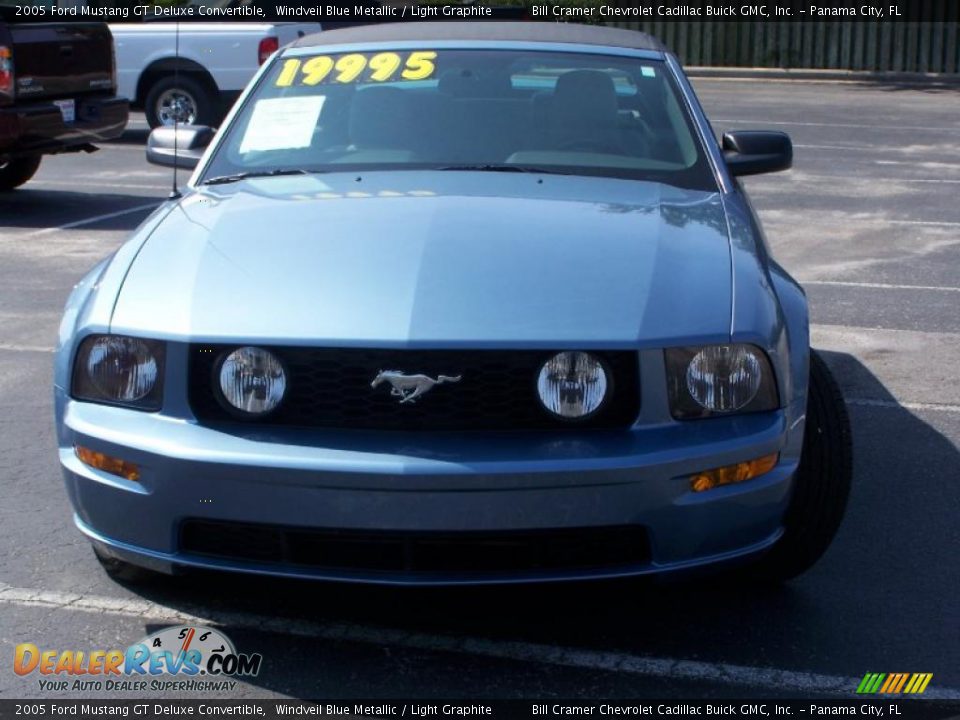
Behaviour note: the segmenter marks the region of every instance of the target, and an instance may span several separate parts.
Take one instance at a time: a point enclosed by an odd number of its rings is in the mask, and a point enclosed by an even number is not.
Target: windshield
[[[315,172],[424,169],[556,172],[646,179],[697,189],[717,189],[678,93],[662,62],[631,57],[518,50],[380,50],[333,54],[316,53],[276,58],[227,130],[226,136],[204,173],[201,182],[284,172]]]

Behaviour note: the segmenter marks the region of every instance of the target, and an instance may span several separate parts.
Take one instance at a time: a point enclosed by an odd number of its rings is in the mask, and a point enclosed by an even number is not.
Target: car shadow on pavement
[[[482,638],[483,642],[517,642],[594,651],[814,672],[852,677],[875,667],[915,665],[946,673],[935,661],[944,650],[943,630],[959,626],[953,590],[960,585],[960,568],[955,558],[957,500],[942,487],[960,477],[960,453],[954,444],[925,419],[895,404],[894,398],[868,368],[848,353],[822,352],[847,394],[854,434],[855,478],[847,515],[833,546],[812,570],[787,584],[770,586],[751,579],[749,571],[672,581],[634,580],[459,588],[397,588],[281,580],[214,573],[191,574],[134,589],[149,600],[220,621],[227,636],[244,638],[242,652],[272,653],[259,677],[244,680],[267,690],[303,697],[317,697],[316,672],[335,664],[336,628],[344,629],[343,638],[374,646],[404,646],[403,637]],[[416,674],[407,678],[407,693],[423,697],[450,697],[449,688]],[[264,624],[237,621],[238,612],[272,619]],[[297,658],[299,672],[290,672],[276,654]],[[929,417],[938,424],[955,420],[935,413]],[[341,697],[357,696],[357,689],[345,685]],[[378,696],[378,685],[368,685],[367,696]]]
[[[149,128],[135,128],[127,127],[120,137],[110,140],[111,144],[136,145],[145,146],[149,135],[151,131]]]
[[[75,224],[87,230],[119,230],[128,231],[136,228],[155,206],[167,199],[167,192],[159,188],[149,194],[133,194],[52,190],[43,189],[41,185],[29,183],[12,192],[0,193],[0,234],[12,229],[37,230],[51,230],[68,229]]]

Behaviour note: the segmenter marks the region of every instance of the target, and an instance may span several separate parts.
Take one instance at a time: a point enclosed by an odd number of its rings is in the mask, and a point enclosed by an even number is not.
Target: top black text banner
[[[960,0],[827,0],[817,3],[806,0],[778,0],[774,2],[724,3],[702,0],[671,2],[651,0],[526,0],[521,3],[497,4],[497,0],[488,2],[454,3],[426,2],[410,5],[396,0],[366,0],[320,3],[303,0],[233,0],[217,2],[202,0],[156,4],[126,0],[59,0],[55,3],[26,0],[21,4],[7,0],[2,3],[3,19],[9,22],[78,21],[139,22],[282,21],[327,23],[329,27],[365,23],[411,21],[486,21],[491,20],[558,21],[600,23],[695,21],[718,22],[795,22],[824,21],[879,23],[923,22],[960,23]]]

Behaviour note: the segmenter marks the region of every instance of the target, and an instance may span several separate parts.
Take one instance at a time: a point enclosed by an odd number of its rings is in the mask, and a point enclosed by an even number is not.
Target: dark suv
[[[20,22],[22,8],[0,7],[0,191],[10,190],[26,182],[34,175],[44,154],[95,150],[93,143],[114,138],[123,133],[128,117],[128,100],[115,97],[116,85],[113,41],[108,25],[99,22],[55,23]]]

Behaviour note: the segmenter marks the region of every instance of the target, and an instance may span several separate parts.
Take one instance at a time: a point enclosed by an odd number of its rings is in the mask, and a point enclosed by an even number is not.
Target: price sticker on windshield
[[[323,55],[301,58],[289,58],[284,61],[274,83],[275,87],[313,86],[325,83],[372,83],[405,80],[412,81],[429,79],[436,71],[435,60],[438,54],[433,51],[415,51],[408,53],[382,52],[374,53],[353,53],[336,56]]]

